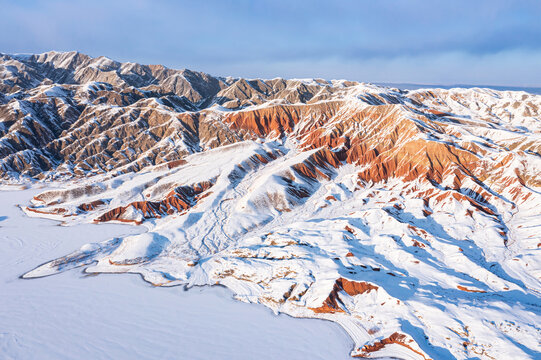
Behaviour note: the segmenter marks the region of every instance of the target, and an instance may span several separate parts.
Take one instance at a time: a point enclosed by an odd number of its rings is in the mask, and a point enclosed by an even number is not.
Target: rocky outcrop
[[[422,352],[413,348],[410,344],[407,343],[407,336],[396,332],[389,336],[370,345],[366,345],[362,347],[361,352],[353,357],[365,358],[372,357],[371,354],[381,350],[387,346],[393,344],[399,345],[404,347],[411,351],[422,358],[428,360]],[[413,339],[409,339],[409,343],[413,343]]]
[[[177,212],[185,211],[196,204],[201,194],[211,188],[213,184],[212,182],[204,182],[188,186],[181,186],[177,187],[167,195],[163,200],[157,201],[137,201],[130,204],[112,209],[97,217],[94,221],[97,222],[117,221],[124,222],[133,222],[140,225],[144,219],[157,218],[167,215],[171,215]]]
[[[340,278],[336,280],[331,292],[320,307],[311,309],[317,313],[326,313],[345,312],[341,305],[342,301],[339,295],[342,291],[350,296],[360,295],[365,293],[369,293],[373,290],[377,290],[379,288],[372,284],[365,282],[361,282],[351,281],[344,278]]]

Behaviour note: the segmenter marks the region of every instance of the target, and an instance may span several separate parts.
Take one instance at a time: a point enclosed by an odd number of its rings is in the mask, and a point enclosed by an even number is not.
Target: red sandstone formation
[[[473,293],[485,293],[487,292],[483,290],[469,289],[463,286],[459,285],[456,287],[460,290]]]
[[[343,302],[340,300],[339,293],[342,291],[351,296],[359,295],[361,294],[368,293],[373,290],[377,290],[378,287],[369,283],[365,282],[361,282],[351,281],[344,278],[340,278],[336,280],[336,281],[331,292],[327,298],[320,307],[316,308],[311,308],[314,312],[319,313],[326,313],[345,312],[340,305]]]
[[[286,133],[290,133],[298,120],[299,113],[290,107],[276,106],[278,107],[268,108],[257,110],[235,113],[226,118],[226,122],[231,123],[233,128],[239,130],[241,129],[249,131],[260,137],[264,137],[273,134],[276,136],[282,135]]]
[[[96,200],[89,203],[84,203],[78,206],[78,209],[81,211],[87,212],[91,211],[96,210],[96,208],[102,205],[103,205],[107,204],[102,200]]]
[[[54,208],[47,211],[43,210],[36,209],[28,207],[26,209],[29,211],[41,214],[56,215],[62,215],[66,216],[67,215],[63,215],[68,211],[66,209],[62,208]]]
[[[431,360],[425,357],[423,353],[415,349],[410,345],[406,343],[406,335],[395,332],[388,337],[383,339],[376,342],[371,345],[364,345],[362,349],[361,348],[362,353],[353,356],[361,358],[366,358],[370,356],[370,354],[378,351],[384,348],[386,345],[395,344],[405,347],[417,354],[421,356],[426,360]],[[411,338],[408,342],[412,343],[414,342]]]
[[[108,211],[95,219],[95,222],[99,222],[116,221],[141,223],[133,219],[125,218],[124,216],[129,207],[132,207],[140,212],[144,219],[159,218],[165,215],[169,215],[186,210],[195,205],[198,199],[198,196],[210,188],[214,183],[208,181],[190,186],[180,186],[171,191],[163,200],[157,201],[139,201],[133,202],[125,206],[118,207]]]
[[[179,166],[186,164],[186,161],[182,159],[178,159],[180,160],[174,160],[167,163],[167,165],[168,169],[172,169]]]

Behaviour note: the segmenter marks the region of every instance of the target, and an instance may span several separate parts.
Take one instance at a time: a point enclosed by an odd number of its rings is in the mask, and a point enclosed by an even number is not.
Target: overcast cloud
[[[8,1],[0,0],[2,12],[0,53],[37,53],[52,50],[68,51],[77,50],[93,56],[105,55],[116,60],[163,64],[175,68],[188,68],[225,76],[264,77],[308,77],[339,78],[375,82],[403,82],[433,84],[453,84],[457,83],[520,86],[541,86],[541,1],[529,0],[515,1],[497,0],[487,1],[391,0],[369,1],[224,1],[109,0],[77,1]]]

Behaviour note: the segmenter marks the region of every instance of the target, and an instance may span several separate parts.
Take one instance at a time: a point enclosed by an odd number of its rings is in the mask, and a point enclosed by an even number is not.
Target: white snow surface
[[[104,177],[73,185],[58,193],[44,193],[44,202],[60,203],[67,213],[47,215],[26,210],[29,215],[51,217],[77,227],[96,218],[96,212],[78,213],[75,205],[100,199],[112,199],[103,211],[137,201],[162,199],[174,184],[196,184],[206,180],[214,183],[202,199],[188,211],[146,220],[138,209],[130,207],[124,216],[142,222],[147,232],[87,246],[26,273],[25,278],[41,277],[81,266],[87,274],[114,273],[137,273],[156,286],[221,284],[230,289],[238,300],[266,305],[275,312],[302,318],[317,318],[335,321],[348,332],[355,344],[351,355],[364,354],[364,346],[389,337],[394,333],[405,334],[408,347],[391,343],[373,355],[407,359],[468,359],[476,354],[486,358],[534,359],[541,353],[540,262],[536,245],[541,224],[541,213],[530,204],[538,204],[539,194],[533,191],[532,200],[514,208],[502,199],[493,200],[507,226],[508,240],[501,237],[502,220],[477,210],[467,201],[450,196],[430,203],[432,214],[427,217],[422,214],[426,207],[416,191],[404,192],[404,186],[428,187],[422,183],[406,184],[399,179],[392,179],[384,184],[359,184],[356,180],[358,166],[345,165],[333,171],[332,178],[310,181],[292,172],[292,165],[306,162],[309,152],[297,152],[292,143],[249,141],[189,156],[186,164],[173,169],[158,166],[136,174],[127,174],[112,178]],[[338,304],[341,309],[332,313],[316,311],[328,298],[338,277],[377,286],[376,290],[351,296],[341,291]],[[263,164],[253,161],[254,155],[281,154],[277,159]],[[311,195],[307,198],[294,195],[303,191]]]
[[[15,187],[3,186],[0,198],[0,359],[7,359],[153,359],[332,359],[346,359],[352,342],[337,324],[311,319],[294,319],[284,315],[276,316],[264,307],[244,304],[232,299],[230,291],[222,287],[194,287],[185,292],[182,287],[166,288],[155,287],[143,282],[135,275],[112,276],[108,275],[92,276],[76,271],[69,271],[56,276],[27,280],[19,278],[30,266],[62,255],[81,245],[82,252],[95,250],[97,246],[84,244],[140,233],[144,228],[115,224],[62,226],[56,221],[28,218],[17,205],[25,205],[32,196],[42,190],[34,189],[14,191]]]
[[[122,214],[111,220],[141,223],[138,233],[84,238],[76,234],[77,244],[25,262],[24,278],[77,285],[73,273],[65,270],[82,268],[86,281],[101,281],[105,273],[140,274],[146,282],[166,289],[158,290],[167,300],[179,291],[175,284],[190,287],[221,284],[231,290],[237,300],[264,305],[276,312],[300,318],[320,318],[340,324],[354,342],[350,355],[407,359],[541,359],[541,210],[541,159],[537,145],[541,135],[541,120],[531,115],[541,102],[541,97],[515,92],[497,92],[486,89],[416,90],[405,94],[362,83],[345,89],[336,96],[346,100],[345,111],[363,109],[390,101],[398,122],[416,125],[411,139],[454,147],[481,157],[487,168],[494,167],[499,172],[487,172],[479,165],[453,189],[454,175],[446,172],[438,184],[422,178],[406,181],[395,176],[378,183],[358,181],[362,167],[344,163],[337,168],[314,167],[319,173],[315,179],[299,174],[295,166],[311,166],[309,158],[315,150],[303,151],[296,141],[302,140],[303,126],[314,119],[300,119],[291,137],[246,141],[187,156],[186,163],[171,169],[163,165],[148,167],[137,173],[100,175],[63,184],[60,191],[46,192],[24,209],[27,215],[58,220],[75,234],[111,211],[122,209]],[[210,187],[189,198],[189,208],[152,217],[134,205],[146,201],[158,204],[180,188],[199,188],[203,183]],[[378,132],[379,121],[350,126],[344,135]],[[343,288],[336,288],[340,278],[372,289],[351,295]],[[404,340],[379,347],[375,345],[392,338],[395,333]],[[102,202],[94,211],[81,210],[80,206],[98,201]],[[333,311],[319,311],[334,300]],[[262,346],[256,357],[261,357],[268,347]],[[295,358],[293,352],[286,352],[283,358]],[[333,119],[329,120],[327,131],[332,132]],[[380,133],[382,140],[391,138],[388,133]],[[219,116],[223,109],[217,106],[214,110]],[[271,106],[268,102],[251,108]],[[215,290],[204,290],[203,296]]]

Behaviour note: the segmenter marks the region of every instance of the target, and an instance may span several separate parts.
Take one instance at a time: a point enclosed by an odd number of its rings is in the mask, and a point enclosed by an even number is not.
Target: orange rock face
[[[311,308],[314,312],[319,313],[326,313],[345,312],[340,305],[343,302],[340,300],[339,293],[342,291],[351,296],[359,295],[361,294],[368,293],[373,290],[377,290],[378,287],[369,283],[365,282],[361,282],[351,281],[344,278],[340,278],[336,280],[336,281],[331,292],[327,298],[320,307],[316,308]]]
[[[357,357],[363,358],[371,356],[370,354],[378,351],[384,348],[386,345],[395,344],[405,347],[417,354],[421,356],[425,359],[428,360],[423,353],[415,349],[410,345],[406,343],[406,339],[407,339],[406,335],[395,332],[388,337],[376,342],[371,345],[366,345],[361,349],[362,353],[354,356]],[[410,339],[410,343],[414,341]]]
[[[487,292],[483,290],[469,289],[463,286],[459,285],[456,287],[460,290],[468,292],[477,293],[485,293]]]
[[[361,282],[351,281],[343,278],[339,278],[336,282],[337,286],[345,291],[348,295],[353,296],[365,293],[368,293],[373,290],[377,290],[378,287],[369,283],[365,282]]]
[[[398,105],[388,104],[373,98],[374,106],[367,106],[360,110],[353,109],[343,110],[344,102],[338,100],[320,103],[308,103],[304,105],[277,105],[253,110],[247,109],[227,115],[224,121],[230,124],[236,131],[256,137],[285,136],[296,138],[304,150],[319,149],[306,162],[294,166],[295,171],[302,176],[313,179],[329,179],[330,173],[324,169],[336,168],[345,163],[359,165],[363,169],[357,174],[362,183],[386,182],[391,178],[400,178],[404,181],[422,181],[441,185],[445,179],[451,184],[444,189],[454,192],[450,195],[459,201],[465,200],[487,215],[495,215],[494,210],[486,204],[494,195],[484,190],[482,185],[464,192],[463,185],[466,178],[479,184],[479,177],[487,176],[478,170],[487,168],[482,159],[486,150],[472,142],[466,142],[462,147],[450,142],[436,141],[440,135],[458,135],[436,122],[454,116],[444,111],[430,109],[415,113],[422,125],[407,117]],[[525,175],[515,168],[516,177],[499,179],[501,188],[508,187],[514,201],[526,201],[531,194],[524,190],[525,185],[536,183],[535,177]],[[514,156],[510,154],[490,171],[503,168],[513,160]],[[425,217],[431,216],[432,212],[428,207],[422,212]]]
[[[102,205],[105,205],[105,202],[101,200],[96,200],[89,203],[84,203],[78,206],[78,209],[86,212],[95,210],[98,207]]]
[[[331,151],[327,149],[321,149],[311,155],[302,163],[294,165],[293,169],[300,175],[307,178],[316,180],[321,179],[330,180],[330,172],[327,170],[331,168],[336,168],[340,166],[340,163],[338,159],[336,154]]]
[[[26,209],[29,211],[41,214],[56,215],[61,215],[65,214],[67,210],[63,208],[54,208],[48,211],[35,209],[33,208],[27,207]]]
[[[247,130],[260,137],[265,137],[274,133],[276,136],[291,132],[299,118],[299,113],[292,107],[280,107],[267,108],[258,110],[235,113],[226,118],[226,122],[231,123],[233,128],[238,130],[242,129]]]
[[[115,208],[103,214],[95,219],[96,222],[119,221],[141,223],[125,217],[126,211],[131,207],[139,211],[142,215],[144,219],[157,218],[186,210],[195,205],[201,194],[212,187],[213,183],[209,181],[189,186],[182,186],[178,187],[172,191],[161,201],[141,201],[133,202],[125,206]]]
[[[170,169],[186,164],[186,161],[182,159],[178,159],[180,160],[175,160],[168,162],[167,161],[167,165],[168,169]]]
[[[302,148],[308,149],[321,149],[309,160],[319,167],[339,167],[343,161],[352,164],[367,165],[359,175],[360,180],[367,182],[376,182],[385,181],[391,177],[403,177],[406,181],[422,178],[441,183],[444,174],[454,172],[456,176],[456,188],[460,187],[461,179],[471,172],[471,168],[478,165],[479,159],[470,152],[439,142],[428,141],[414,138],[426,131],[413,123],[405,120],[394,105],[381,105],[367,108],[359,112],[341,113],[339,122],[334,117],[339,109],[340,101],[330,105],[315,104],[301,107],[296,105],[276,106],[255,110],[237,112],[227,117],[225,121],[231,123],[234,129],[247,131],[257,137],[264,137],[273,134],[277,136],[288,134],[293,135],[303,142]],[[317,177],[323,175],[310,169],[299,166],[297,170],[302,174],[311,177]],[[351,129],[359,125],[372,126],[371,132],[359,132],[351,136]],[[313,120],[309,123],[298,129],[294,128],[301,120],[308,117]],[[383,139],[379,138],[381,133],[389,134]]]

